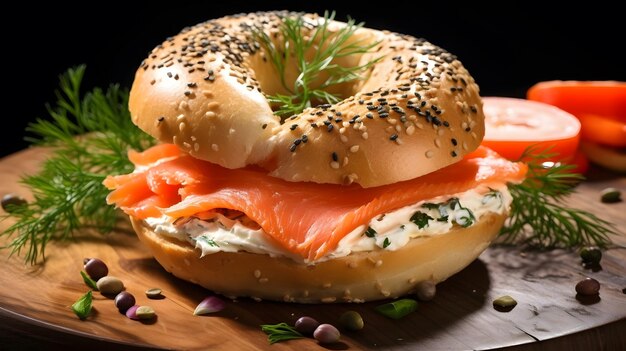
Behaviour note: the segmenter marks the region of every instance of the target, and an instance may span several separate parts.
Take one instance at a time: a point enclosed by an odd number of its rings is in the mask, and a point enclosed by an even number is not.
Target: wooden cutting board
[[[193,316],[194,307],[211,292],[171,276],[145,251],[130,229],[121,230],[106,236],[83,233],[74,242],[49,244],[46,263],[38,266],[25,265],[21,256],[9,256],[9,250],[0,251],[0,322],[8,332],[68,345],[90,345],[92,349],[139,347],[194,350],[209,349],[246,350],[251,349],[281,350],[285,349],[316,350],[322,348],[312,339],[294,340],[270,346],[259,325],[283,322],[292,324],[299,316],[308,315],[320,321],[336,324],[339,315],[348,310],[357,310],[366,322],[362,331],[343,333],[340,343],[331,345],[330,349],[443,350],[487,349],[524,344],[528,349],[541,344],[537,341],[560,337],[566,343],[572,339],[571,350],[581,346],[575,333],[595,328],[598,333],[611,329],[610,335],[592,338],[591,346],[616,347],[626,344],[626,336],[618,330],[626,323],[626,234],[626,203],[604,204],[599,201],[600,190],[609,186],[618,187],[626,196],[626,178],[592,169],[591,179],[583,183],[568,201],[573,206],[593,212],[616,225],[619,233],[613,241],[622,247],[605,250],[601,270],[595,272],[582,268],[577,253],[560,250],[545,252],[523,252],[513,247],[491,247],[467,268],[439,285],[437,296],[433,301],[421,303],[416,312],[398,321],[387,319],[373,310],[380,303],[319,305],[304,305],[253,301],[248,299],[228,300],[226,310],[210,316]],[[111,275],[121,278],[138,303],[152,306],[159,316],[153,323],[142,323],[128,319],[117,311],[112,300],[94,293],[94,313],[85,321],[79,320],[70,309],[73,302],[88,291],[79,274],[84,257],[99,257],[107,263]],[[0,195],[12,192],[28,197],[27,191],[18,185],[19,175],[34,171],[47,154],[40,149],[29,149],[0,160]],[[580,302],[575,297],[574,285],[585,276],[595,277],[602,285],[599,301]],[[518,301],[517,307],[506,314],[492,308],[493,298],[509,294]],[[165,299],[149,300],[143,292],[150,287],[162,288]],[[4,230],[11,221],[0,222],[0,230]],[[2,238],[0,245],[6,244],[8,239]]]

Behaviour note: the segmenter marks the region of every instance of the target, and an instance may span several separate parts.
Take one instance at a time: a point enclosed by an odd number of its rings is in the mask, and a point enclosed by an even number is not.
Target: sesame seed
[[[219,146],[216,144],[212,144],[211,147],[213,151],[219,151]]]
[[[428,158],[432,158],[434,155],[434,151],[432,150],[427,150],[425,154],[426,157]]]
[[[330,162],[330,164],[331,168],[335,169],[339,169],[340,167],[339,163],[337,161],[334,161]]]
[[[354,153],[358,152],[359,148],[360,148],[359,145],[355,145],[351,146],[349,150],[350,150],[350,152]]]
[[[333,161],[338,161],[338,156],[336,152],[332,152],[331,156]]]
[[[398,135],[396,134],[392,134],[394,135],[391,135],[389,139],[393,141],[396,141],[394,140],[398,139]]]

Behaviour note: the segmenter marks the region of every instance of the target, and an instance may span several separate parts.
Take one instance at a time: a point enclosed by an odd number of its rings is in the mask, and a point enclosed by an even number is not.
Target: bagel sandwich
[[[524,164],[509,162],[480,144],[484,134],[484,116],[477,83],[454,55],[424,40],[406,35],[358,27],[345,44],[358,43],[372,47],[369,52],[337,57],[332,63],[342,67],[358,67],[373,61],[361,78],[327,88],[342,99],[337,103],[320,103],[286,118],[277,116],[268,96],[286,93],[285,88],[298,77],[297,66],[286,64],[280,75],[259,39],[259,31],[278,48],[285,40],[280,29],[286,18],[297,17],[303,21],[303,39],[331,38],[349,24],[311,14],[264,12],[218,18],[186,29],[156,47],[138,69],[131,91],[129,106],[133,122],[161,143],[143,152],[130,151],[129,158],[137,166],[133,173],[106,178],[105,185],[112,190],[107,200],[127,213],[140,239],[168,272],[227,296],[304,303],[361,302],[398,297],[412,292],[421,281],[441,282],[470,264],[493,240],[506,219],[511,200],[506,184],[521,182],[527,170]],[[311,58],[326,45],[322,40],[306,55]]]

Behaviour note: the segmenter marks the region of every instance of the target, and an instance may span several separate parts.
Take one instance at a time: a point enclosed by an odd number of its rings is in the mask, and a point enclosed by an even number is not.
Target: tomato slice
[[[581,123],[581,137],[586,140],[610,146],[619,147],[626,147],[626,123],[595,114],[585,114],[587,113],[577,115]]]
[[[570,160],[575,157],[579,142],[581,125],[576,117],[556,107],[543,103],[521,99],[498,97],[483,97],[485,120],[485,134],[482,144],[493,149],[504,157],[513,160],[518,160],[525,150],[531,146],[536,147],[536,152],[545,151],[556,154],[551,160],[557,162]]]
[[[626,147],[626,82],[608,81],[549,81],[539,83],[530,88],[527,93],[528,99],[553,105],[573,114],[580,120],[582,127],[581,139],[609,146]]]
[[[626,82],[610,81],[548,81],[538,83],[531,87],[527,92],[527,96],[529,100],[544,102],[558,107],[576,116],[583,114],[594,114],[618,121],[626,122]]]

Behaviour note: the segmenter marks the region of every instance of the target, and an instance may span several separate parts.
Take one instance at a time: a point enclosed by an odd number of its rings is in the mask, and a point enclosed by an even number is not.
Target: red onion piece
[[[138,305],[134,305],[127,310],[125,314],[128,318],[135,320],[139,320],[139,319],[136,314],[137,309],[141,306]]]
[[[193,315],[203,315],[218,312],[224,309],[226,305],[225,302],[216,296],[209,296],[204,299],[196,308]]]

